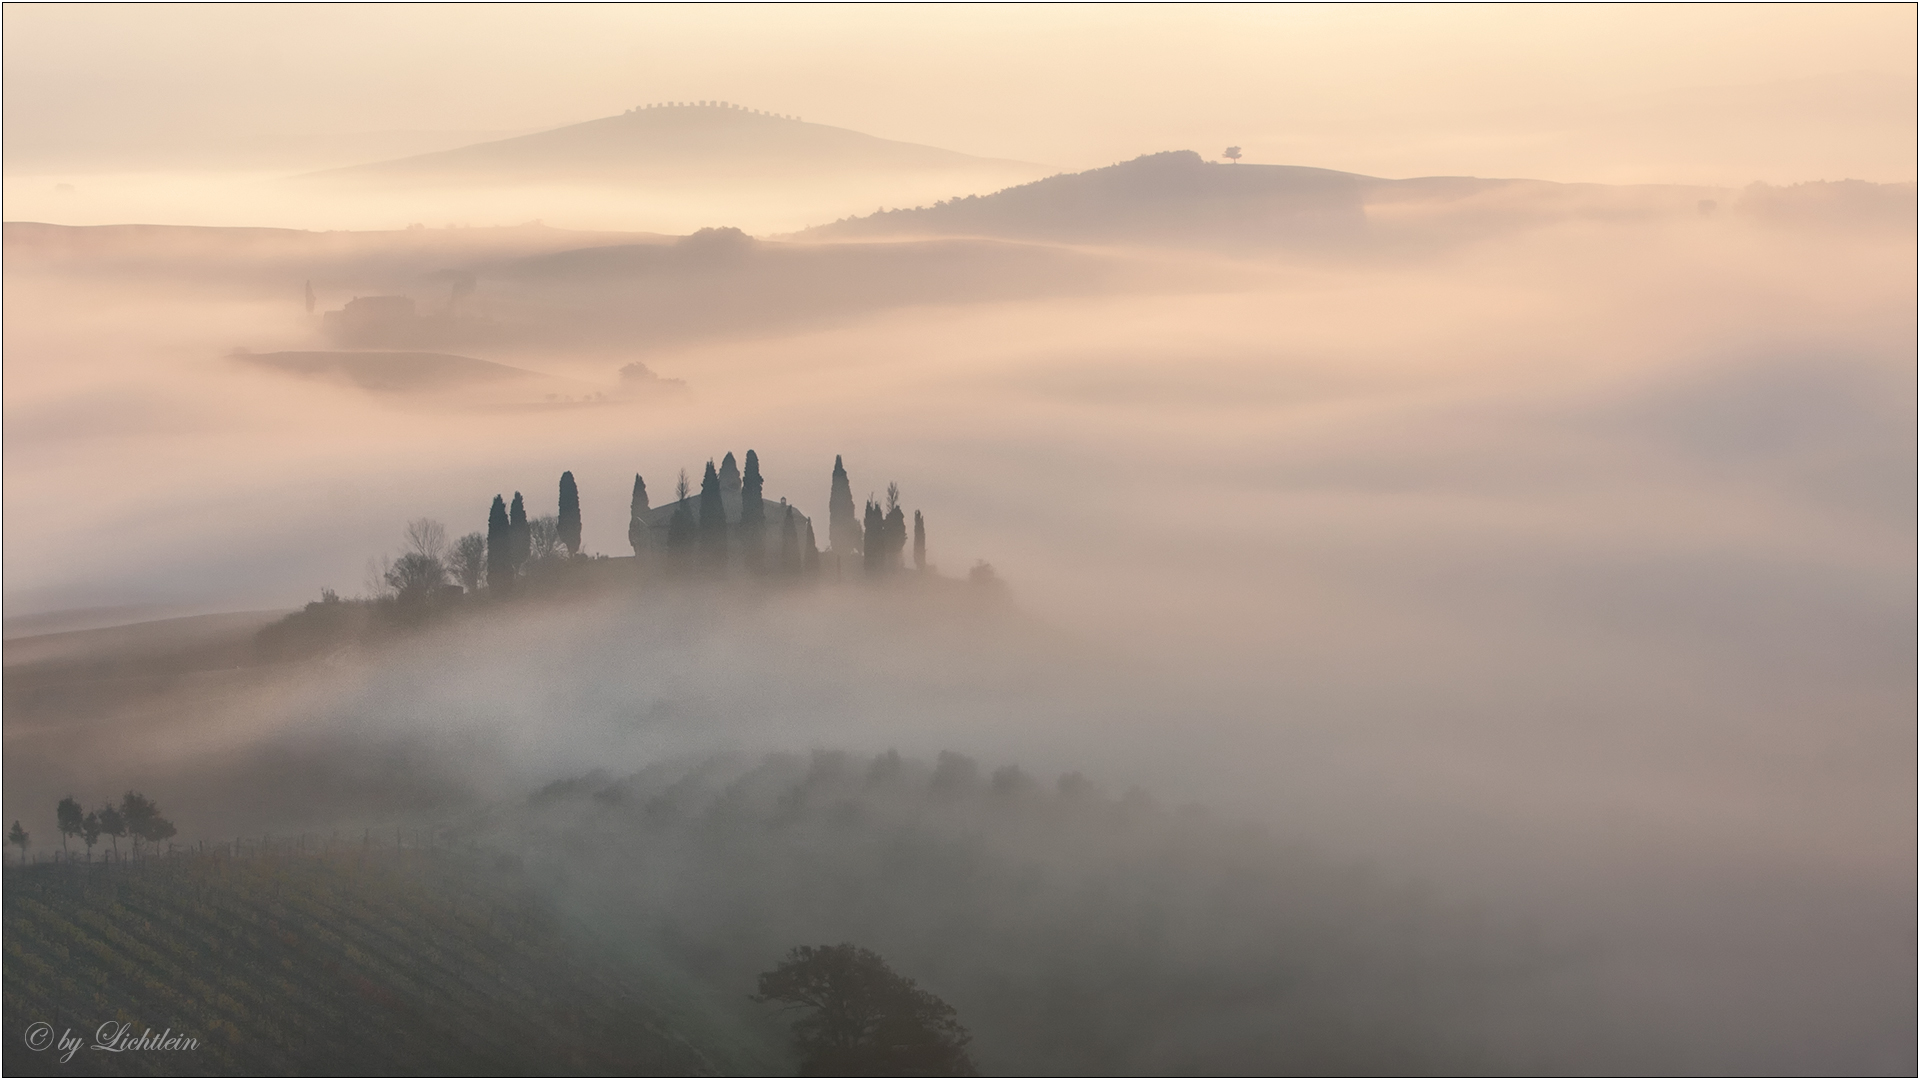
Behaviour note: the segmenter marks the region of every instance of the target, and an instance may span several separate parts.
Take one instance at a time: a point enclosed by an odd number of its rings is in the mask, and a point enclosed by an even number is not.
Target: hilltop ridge
[[[897,141],[723,102],[644,104],[616,115],[526,135],[442,151],[308,174],[302,180],[384,184],[489,185],[499,184],[669,182],[705,178],[740,180],[803,179],[857,172],[990,173],[1014,177],[1043,171],[1031,163],[977,157],[935,147]]]

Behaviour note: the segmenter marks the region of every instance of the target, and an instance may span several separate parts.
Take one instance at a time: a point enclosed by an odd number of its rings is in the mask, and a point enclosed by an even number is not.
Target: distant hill
[[[517,379],[558,381],[536,372],[469,357],[429,352],[360,352],[294,351],[258,354],[248,353],[236,354],[236,359],[285,373],[345,381],[365,389],[390,392],[436,391],[475,384]]]
[[[969,237],[1093,244],[1138,244],[1224,248],[1349,248],[1362,244],[1441,243],[1482,238],[1503,230],[1577,218],[1623,219],[1702,214],[1704,204],[1727,199],[1729,191],[1676,186],[1616,186],[1466,177],[1428,177],[1396,180],[1310,167],[1209,162],[1193,151],[1168,151],[1085,172],[1057,175],[986,195],[957,198],[919,208],[884,211],[805,230],[799,239],[830,240],[918,237]]]
[[[823,178],[849,174],[947,173],[997,174],[1008,180],[1044,171],[1031,163],[981,158],[929,146],[900,142],[723,103],[649,105],[610,117],[532,134],[444,151],[311,174],[303,179],[385,186],[473,186],[678,183],[703,181],[763,183]]]

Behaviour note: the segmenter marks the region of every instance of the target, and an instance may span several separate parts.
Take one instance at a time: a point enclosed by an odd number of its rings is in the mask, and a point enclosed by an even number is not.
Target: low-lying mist
[[[530,845],[529,871],[619,935],[655,916],[714,940],[712,896],[784,888],[754,847],[785,793],[820,785],[858,803],[876,754],[904,754],[921,795],[873,801],[865,825],[919,819],[943,750],[975,761],[985,801],[996,769],[1016,765],[1049,800],[1076,771],[1106,791],[1101,813],[1060,829],[993,825],[991,801],[925,814],[926,829],[987,869],[979,920],[1007,919],[1007,937],[912,923],[878,870],[796,888],[793,908],[744,939],[777,947],[872,926],[969,1015],[994,1014],[990,961],[957,959],[934,942],[1018,941],[1073,910],[1018,893],[1021,865],[1185,883],[1124,913],[1165,918],[1146,976],[1218,970],[1221,952],[1287,956],[1286,939],[1366,904],[1324,883],[1363,862],[1392,890],[1424,882],[1441,923],[1475,910],[1491,937],[1441,932],[1441,984],[1491,988],[1434,1005],[1377,998],[1397,977],[1355,974],[1336,1017],[1441,1036],[1354,1067],[1857,1071],[1910,1068],[1914,1029],[1914,321],[1911,235],[1758,224],[1719,217],[1536,228],[1405,260],[1066,250],[1157,264],[1163,285],[893,306],[767,331],[716,316],[709,330],[626,350],[558,343],[475,355],[602,387],[633,361],[687,385],[678,395],[479,404],[453,396],[385,394],[236,364],[227,351],[324,347],[291,279],[275,300],[221,286],[8,273],[7,613],[137,603],[203,610],[281,609],[362,586],[367,558],[394,552],[410,517],[481,531],[493,495],[525,492],[530,514],[552,513],[561,471],[579,478],[587,551],[623,555],[634,473],[665,503],[677,471],[756,449],[768,487],[823,524],[833,457],[843,455],[858,499],[898,481],[906,509],[924,511],[938,580],[783,589],[677,587],[485,614],[311,661],[175,680],[145,699],[8,711],[6,818],[45,818],[60,795],[152,794],[191,838],[431,820],[502,845],[549,828],[572,839]],[[1244,858],[1252,890],[1308,882],[1302,917],[1257,911],[1206,932],[1204,886]],[[1205,1023],[1098,1069],[1248,1068],[1247,1030],[1223,1018],[1217,1057],[1195,1056]],[[687,815],[735,830],[711,847],[622,823],[691,775]],[[1266,832],[1208,831],[1192,878],[1172,858],[1186,803]],[[1159,804],[1137,843],[1098,824],[1136,786]],[[1003,1069],[1051,1068],[1004,1017],[987,1023]],[[617,920],[606,912],[630,879],[688,883]],[[833,913],[833,884],[881,890],[869,925]],[[1397,914],[1345,920],[1368,958]],[[964,583],[976,560],[990,561],[1005,588]],[[746,973],[765,961],[738,951],[714,962]],[[712,818],[739,780],[746,807]]]

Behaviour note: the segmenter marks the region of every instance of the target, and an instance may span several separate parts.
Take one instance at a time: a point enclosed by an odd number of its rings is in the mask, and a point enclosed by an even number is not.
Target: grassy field
[[[699,996],[648,982],[644,970],[592,945],[521,886],[515,866],[443,851],[343,851],[315,855],[236,858],[197,855],[118,864],[44,865],[6,873],[4,994],[7,1073],[198,1074],[709,1074],[783,1068],[781,1060],[738,1054],[742,1032],[718,1033],[732,1021],[698,1005]],[[102,1023],[192,1036],[194,1049],[112,1052],[90,1049]],[[63,1066],[57,1050],[30,1052],[23,1032],[39,1020],[84,1037],[86,1044]]]

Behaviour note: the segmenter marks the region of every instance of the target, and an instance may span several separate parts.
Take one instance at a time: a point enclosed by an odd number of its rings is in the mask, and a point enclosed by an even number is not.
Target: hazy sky
[[[1389,175],[1473,173],[1571,180],[1731,183],[1914,178],[1914,8],[1892,5],[1551,6],[921,7],[10,5],[5,9],[5,144],[10,174],[205,167],[297,168],[581,121],[650,101],[720,99],[903,140],[1078,170],[1162,149],[1245,146],[1248,160],[1314,165]]]

